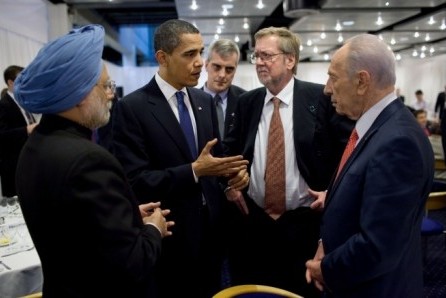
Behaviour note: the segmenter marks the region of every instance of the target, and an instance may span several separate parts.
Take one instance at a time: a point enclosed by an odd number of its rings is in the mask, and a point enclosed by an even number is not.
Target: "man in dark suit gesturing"
[[[251,162],[249,168],[251,179],[248,191],[243,193],[231,189],[226,192],[227,198],[239,208],[238,216],[231,219],[235,223],[229,258],[231,274],[234,284],[255,283],[281,287],[307,297],[313,297],[319,294],[307,285],[304,278],[306,257],[313,254],[319,234],[320,211],[316,210],[322,207],[323,201],[314,202],[309,189],[318,190],[326,190],[330,179],[339,160],[351,129],[347,119],[336,114],[327,97],[323,93],[323,85],[301,81],[294,78],[297,69],[300,42],[295,34],[285,28],[263,28],[255,34],[255,49],[250,61],[255,64],[258,78],[266,86],[242,94],[239,98],[234,124],[223,141],[228,148],[227,154],[241,154]],[[281,173],[268,174],[276,152],[278,143],[282,143],[282,154],[278,160],[283,166]],[[276,109],[277,104],[281,123],[278,130],[272,129],[273,120]],[[279,134],[282,126],[282,141],[268,142]],[[282,185],[273,189],[270,185],[281,180]]]
[[[232,187],[246,186],[248,179],[245,169],[247,162],[240,156],[221,158],[214,157],[223,153],[217,140],[219,135],[216,111],[211,96],[200,90],[192,87],[197,85],[203,63],[201,55],[204,49],[202,38],[197,28],[187,22],[179,20],[169,20],[156,28],[154,44],[159,70],[148,84],[123,98],[117,105],[113,115],[113,151],[123,165],[135,193],[140,201],[145,202],[160,200],[165,208],[172,210],[172,218],[176,223],[172,236],[163,241],[162,259],[156,272],[160,297],[181,297],[188,293],[195,297],[210,297],[220,289],[221,255],[220,234],[221,208],[225,199],[216,177],[243,174],[233,178],[239,182]]]
[[[325,297],[349,297],[366,298],[371,297],[418,298],[423,294],[423,278],[420,231],[425,203],[433,181],[434,159],[431,144],[414,117],[394,93],[395,73],[395,57],[387,45],[374,35],[362,34],[351,39],[333,55],[328,72],[329,77],[325,89],[337,111],[357,121],[345,152],[352,152],[349,158],[344,154],[335,179],[328,189],[321,229],[321,239],[314,259],[307,262],[307,280],[313,280],[318,288],[324,289]]]
[[[238,86],[232,84],[233,79],[237,68],[240,56],[240,51],[236,43],[228,39],[219,39],[210,45],[205,63],[205,67],[208,77],[206,82],[202,89],[213,97],[216,106],[219,123],[219,131],[222,139],[224,139],[225,135],[233,121],[238,97],[242,93],[246,91]]]

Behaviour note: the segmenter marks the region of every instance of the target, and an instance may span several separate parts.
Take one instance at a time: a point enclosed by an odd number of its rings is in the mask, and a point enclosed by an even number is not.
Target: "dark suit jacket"
[[[231,125],[233,124],[239,95],[247,91],[235,85],[231,85],[228,90],[227,103],[227,105],[225,115],[225,120],[224,131],[225,135],[227,134],[229,130]],[[202,90],[205,88],[203,87],[200,89]],[[223,138],[226,136],[220,136]]]
[[[443,115],[443,113],[445,105],[446,97],[446,93],[444,92],[440,92],[437,97],[435,107],[434,112],[438,112],[439,118],[442,119]]]
[[[9,197],[16,195],[15,178],[16,168],[18,157],[22,148],[28,137],[26,128],[27,123],[20,109],[7,92],[0,101],[0,173],[3,195]]]
[[[328,97],[323,94],[323,85],[306,82],[295,79],[293,107],[294,140],[298,167],[305,180],[313,190],[326,190],[345,146],[349,135],[353,126],[353,122],[344,117],[337,115]],[[227,134],[224,144],[226,148],[226,153],[230,155],[241,154],[252,163],[255,139],[263,109],[263,101],[266,94],[266,89],[262,87],[240,95],[237,110],[233,122],[228,124],[232,127]]]
[[[27,225],[41,260],[44,278],[43,297],[151,297],[153,289],[153,271],[161,250],[161,235],[154,226],[143,224],[137,204],[120,164],[109,152],[90,141],[92,131],[64,118],[50,115],[44,115],[39,125],[30,136],[19,159],[17,170],[17,186],[20,202]]]
[[[322,271],[326,285],[332,291],[326,297],[365,297],[417,298],[422,297],[423,284],[420,230],[424,207],[433,180],[434,166],[434,159],[431,145],[418,123],[401,101],[395,100],[384,109],[362,139],[340,173],[338,179],[328,190],[321,231],[323,244],[326,255],[322,262]]]
[[[156,82],[154,77],[147,85],[126,96],[118,102],[113,114],[113,152],[122,164],[138,199],[142,202],[161,201],[161,206],[171,210],[170,219],[175,221],[173,236],[163,239],[163,262],[159,268],[165,272],[166,278],[172,277],[165,282],[170,289],[175,289],[178,279],[191,281],[190,287],[198,286],[202,281],[195,279],[196,275],[191,274],[191,266],[196,266],[203,252],[201,232],[205,226],[211,230],[218,224],[223,203],[225,199],[215,177],[201,177],[197,184],[194,179],[191,164],[195,159],[191,155],[188,145],[178,121]],[[212,103],[211,96],[196,88],[187,88],[196,122],[199,154],[208,141],[218,137],[218,122],[215,108]],[[203,223],[202,212],[209,212],[210,222]],[[214,155],[221,155],[222,151],[217,144],[214,148]],[[203,195],[207,206],[203,209]],[[219,237],[216,231],[214,236]]]

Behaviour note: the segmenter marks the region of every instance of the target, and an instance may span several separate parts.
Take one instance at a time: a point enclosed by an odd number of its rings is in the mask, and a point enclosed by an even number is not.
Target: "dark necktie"
[[[184,100],[184,96],[183,92],[179,91],[175,93],[178,103],[178,108],[180,121],[180,125],[186,138],[191,153],[194,160],[197,156],[197,150],[195,142],[195,137],[191,120],[187,107],[185,104]]]
[[[222,100],[221,98],[217,93],[214,98],[214,102],[216,106],[217,115],[218,119],[218,123],[219,131],[221,139],[225,138],[224,137],[224,115],[222,105]]]
[[[353,130],[350,136],[347,144],[343,153],[338,169],[336,176],[336,179],[344,166],[346,162],[354,150],[356,143],[359,137],[355,128]]]
[[[25,110],[24,113],[25,111],[25,115],[27,119],[28,125],[31,124],[35,123],[36,122],[34,116],[32,114]]]
[[[265,211],[274,219],[276,219],[285,212],[286,208],[285,197],[285,152],[284,131],[279,111],[280,99],[274,97],[272,100],[274,105],[274,109],[271,119],[268,136],[267,153],[265,176]]]

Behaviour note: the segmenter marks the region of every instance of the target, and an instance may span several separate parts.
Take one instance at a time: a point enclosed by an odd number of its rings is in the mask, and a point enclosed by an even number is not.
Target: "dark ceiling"
[[[148,24],[156,25],[173,18],[180,18],[191,22],[199,28],[206,46],[216,38],[230,38],[235,40],[243,50],[249,51],[252,47],[252,36],[258,29],[269,26],[285,26],[298,34],[302,42],[301,61],[327,61],[344,40],[356,34],[365,32],[379,35],[401,59],[417,59],[430,56],[446,54],[446,1],[441,0],[275,0],[49,0],[54,3],[66,3],[71,11],[78,15],[94,15],[100,20],[118,31],[120,26]],[[112,47],[109,52],[117,51],[115,59],[119,61],[119,51]],[[289,11],[284,12],[284,1]]]

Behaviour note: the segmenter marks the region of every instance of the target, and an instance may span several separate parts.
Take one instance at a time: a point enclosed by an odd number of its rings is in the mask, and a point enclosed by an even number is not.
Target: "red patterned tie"
[[[349,140],[346,146],[341,159],[336,176],[336,179],[344,166],[346,162],[354,150],[356,143],[357,142],[359,137],[358,136],[356,129],[353,129],[353,130],[349,138]]]
[[[273,100],[274,108],[270,124],[268,136],[267,154],[265,176],[265,211],[274,219],[276,219],[285,212],[285,152],[284,131],[279,112],[280,100],[274,96]]]

